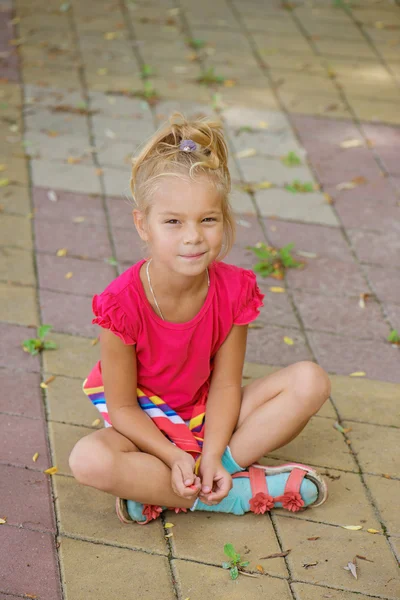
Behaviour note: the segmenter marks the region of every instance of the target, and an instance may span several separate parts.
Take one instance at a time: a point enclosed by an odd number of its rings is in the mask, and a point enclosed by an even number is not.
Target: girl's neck
[[[179,299],[183,296],[191,296],[201,292],[206,285],[208,288],[208,281],[207,270],[197,276],[188,276],[169,271],[163,264],[157,263],[154,259],[150,259],[149,272],[153,289],[160,303],[158,296],[166,298],[166,297]]]

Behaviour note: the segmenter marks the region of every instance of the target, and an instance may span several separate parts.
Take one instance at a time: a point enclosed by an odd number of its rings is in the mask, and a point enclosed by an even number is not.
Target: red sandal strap
[[[275,502],[281,502],[283,507],[284,508],[292,512],[297,512],[305,505],[300,493],[300,486],[306,474],[306,470],[295,468],[291,471],[285,486],[284,494],[274,498]]]
[[[252,466],[248,468],[252,494],[252,497],[249,502],[250,510],[257,514],[263,514],[266,512],[271,510],[274,506],[274,498],[269,494],[268,487],[264,470]]]
[[[263,493],[268,494],[268,487],[265,474],[263,470],[250,466],[249,469],[249,475],[252,493],[253,497],[258,493]]]

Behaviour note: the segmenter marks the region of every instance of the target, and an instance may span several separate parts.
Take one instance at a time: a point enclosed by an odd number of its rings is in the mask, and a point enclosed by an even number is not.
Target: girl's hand
[[[186,499],[191,499],[195,500],[201,488],[200,479],[194,474],[195,462],[192,456],[186,452],[182,451],[170,466],[171,466],[171,482],[172,488],[175,494]]]
[[[203,455],[200,465],[200,474],[202,483],[199,497],[202,502],[209,505],[218,504],[221,500],[227,496],[232,487],[232,480],[231,476],[222,465],[221,460],[215,457],[208,457]]]

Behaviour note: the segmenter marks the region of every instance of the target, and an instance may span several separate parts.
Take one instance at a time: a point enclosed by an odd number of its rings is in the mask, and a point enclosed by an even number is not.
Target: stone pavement
[[[400,330],[400,6],[391,0],[334,1],[220,0],[96,0],[0,0],[0,288],[1,292],[0,341],[1,396],[0,475],[0,531],[0,600],[28,597],[43,600],[179,599],[362,600],[369,598],[399,599],[400,520],[398,506],[400,487],[400,365],[399,346],[386,341],[392,329]],[[141,256],[130,217],[129,188],[129,157],[176,107],[188,114],[217,114],[223,119],[230,148],[238,237],[229,261],[251,269],[256,259],[245,247],[263,241],[278,247],[294,242],[297,257],[306,262],[304,270],[290,269],[284,281],[258,278],[266,299],[257,327],[250,329],[243,383],[298,360],[317,360],[332,376],[332,398],[295,441],[264,459],[271,464],[294,459],[316,466],[327,476],[330,500],[320,508],[291,516],[278,510],[262,518],[251,514],[244,517],[169,514],[145,527],[120,525],[110,496],[78,485],[70,474],[67,458],[74,443],[96,427],[97,414],[81,393],[81,383],[100,353],[91,321],[90,297]],[[52,324],[50,337],[59,348],[33,357],[21,351],[21,341],[34,336],[37,324]],[[251,578],[242,575],[233,583],[221,566],[228,541],[250,562]],[[307,193],[293,193],[285,187],[294,181],[311,184]],[[342,568],[358,554],[358,580]],[[281,158],[294,151],[301,164],[288,167]],[[260,559],[291,548],[287,558]],[[53,477],[43,472],[54,464],[59,470]],[[210,86],[195,81],[206,72]],[[346,433],[333,427],[339,421]]]

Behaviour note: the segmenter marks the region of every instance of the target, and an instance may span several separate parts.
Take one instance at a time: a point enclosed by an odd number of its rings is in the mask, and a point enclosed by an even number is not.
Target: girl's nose
[[[197,226],[187,226],[189,227],[185,228],[184,235],[184,243],[187,244],[193,243],[192,244],[201,242],[203,238],[201,228]]]

